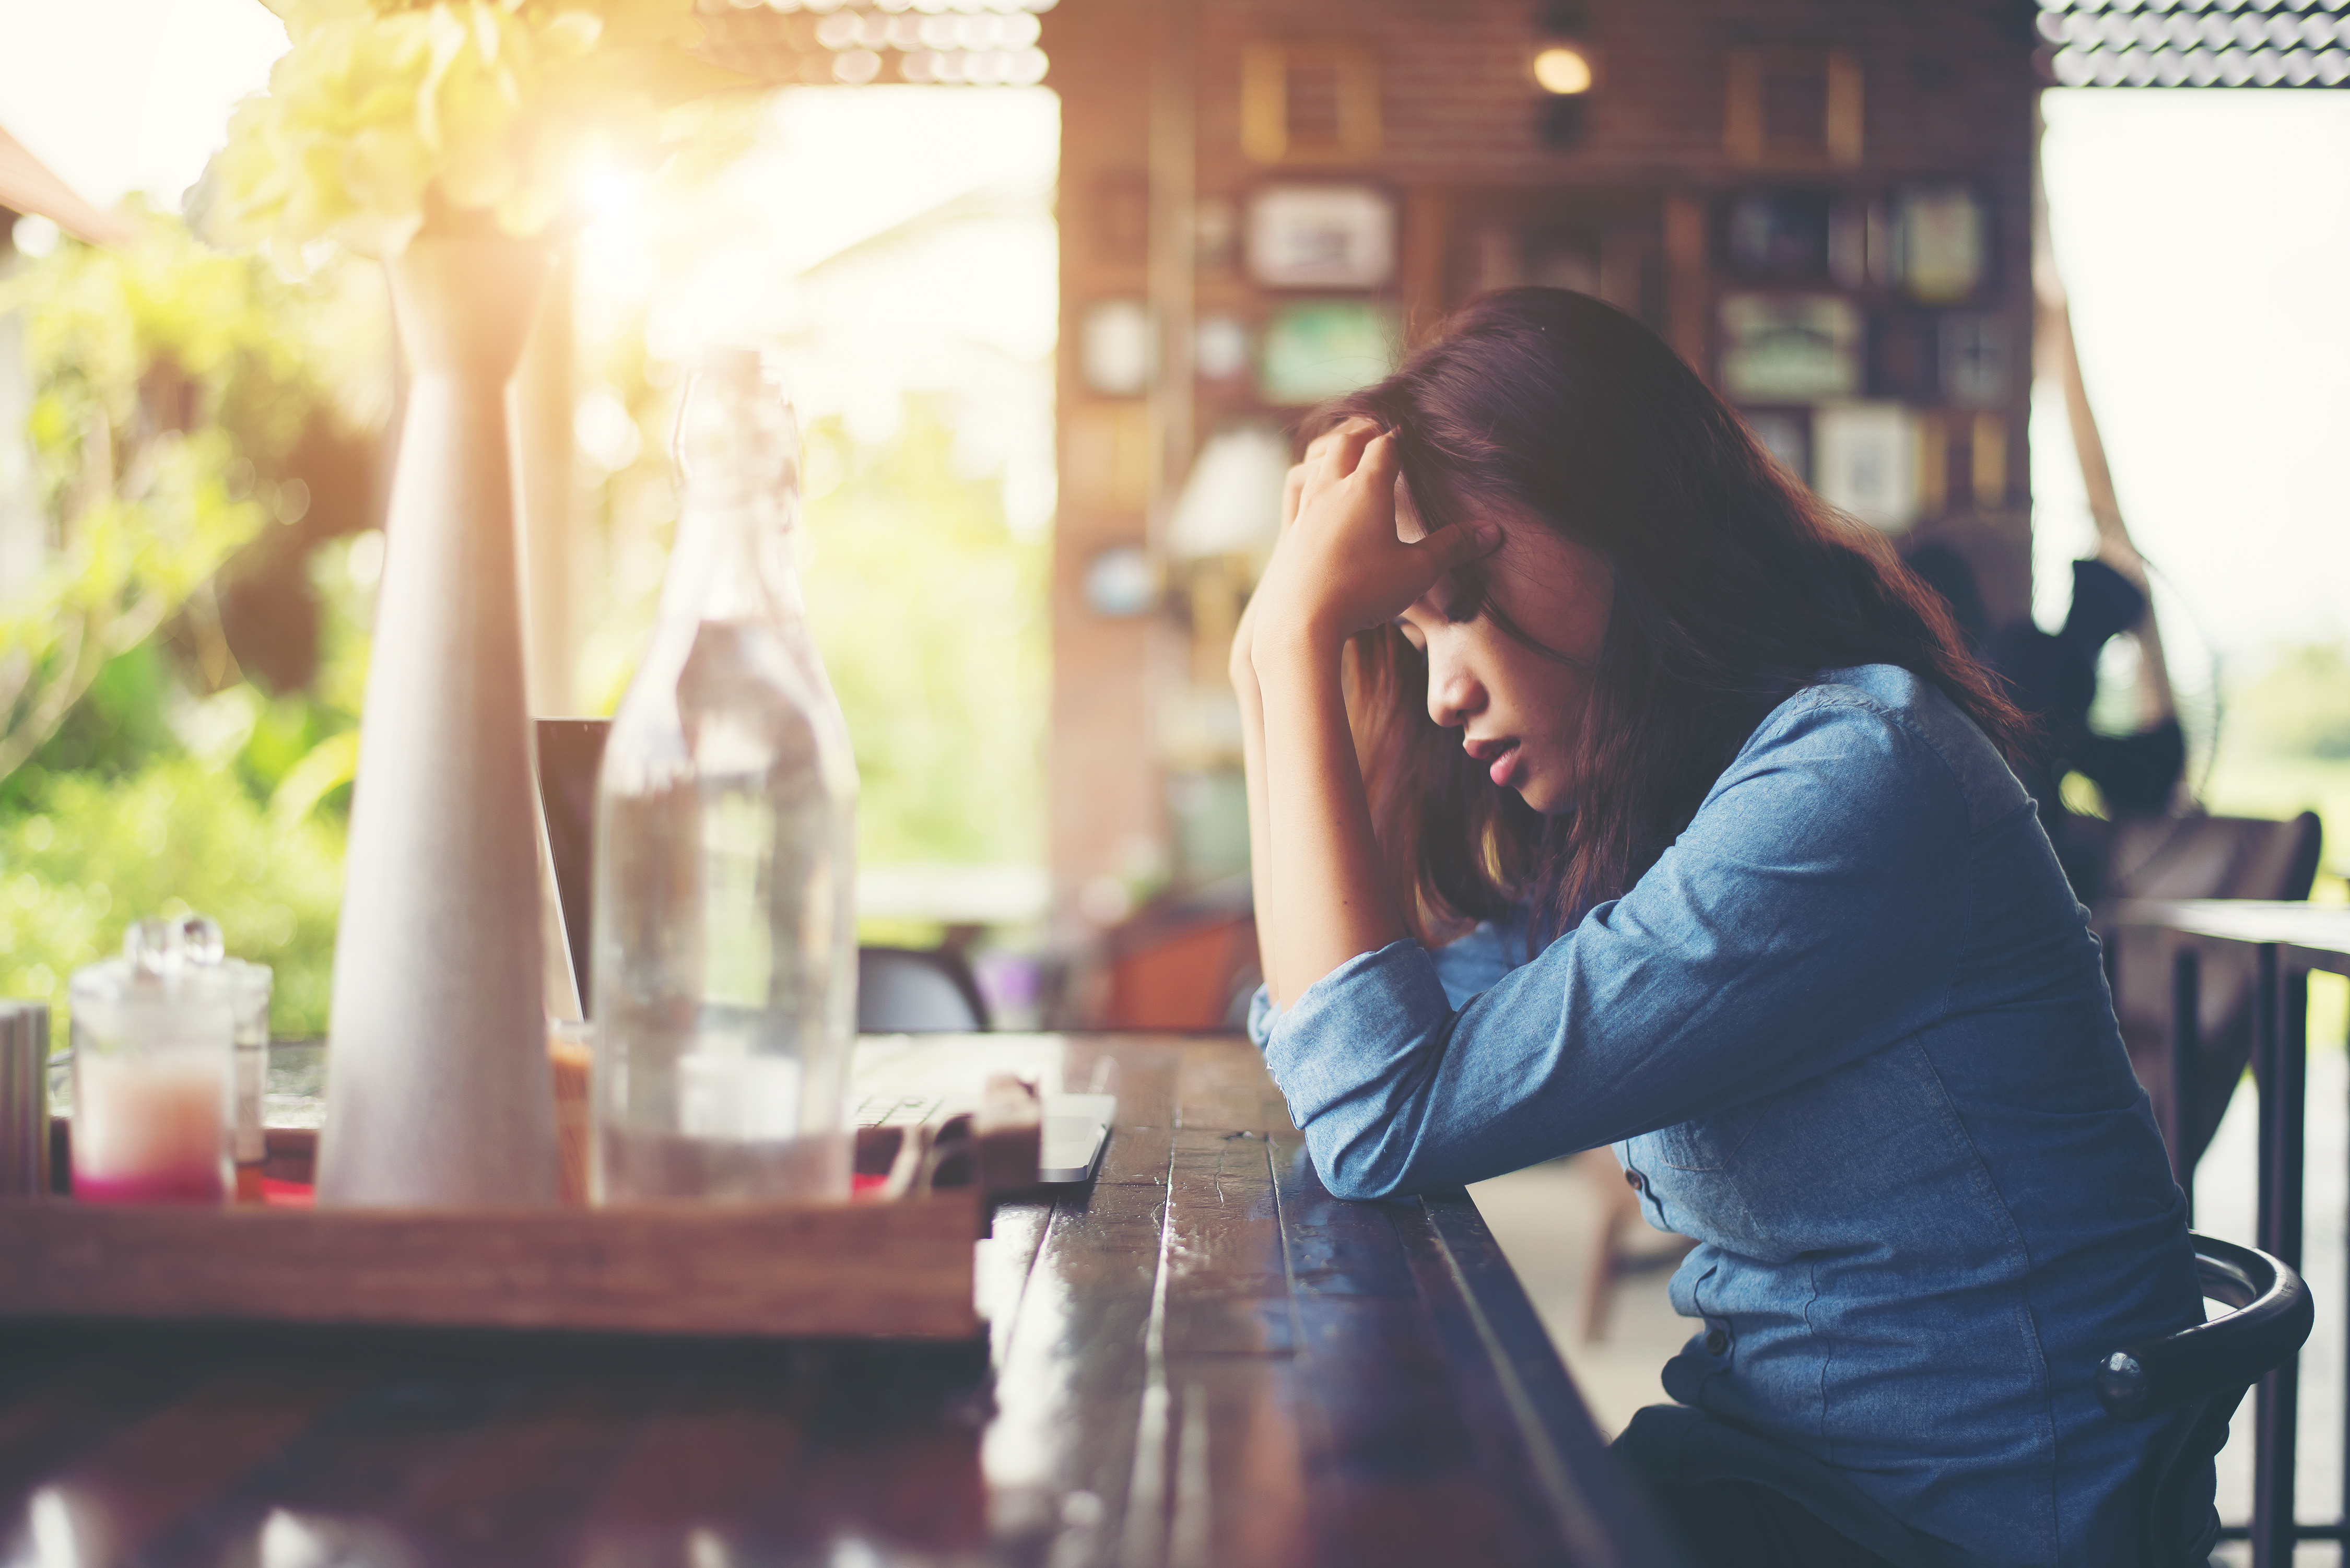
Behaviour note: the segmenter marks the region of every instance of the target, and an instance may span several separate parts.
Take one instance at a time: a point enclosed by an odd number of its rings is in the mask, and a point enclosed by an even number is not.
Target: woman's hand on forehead
[[[1402,483],[1395,438],[1369,420],[1350,420],[1316,439],[1291,473],[1284,510],[1294,514],[1259,591],[1263,611],[1260,635],[1301,636],[1315,641],[1336,639],[1394,618],[1458,566],[1488,553],[1500,543],[1499,530],[1484,524],[1427,535]]]

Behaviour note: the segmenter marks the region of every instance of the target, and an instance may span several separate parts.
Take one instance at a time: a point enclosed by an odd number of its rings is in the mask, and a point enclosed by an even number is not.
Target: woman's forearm
[[[1259,741],[1263,760],[1251,775],[1264,784],[1266,868],[1256,873],[1261,943],[1280,957],[1278,975],[1267,966],[1274,1001],[1285,1007],[1314,982],[1358,954],[1375,950],[1407,935],[1378,847],[1339,680],[1340,636],[1297,631],[1277,636],[1261,628],[1255,640],[1253,660],[1261,699]]]
[[[1250,847],[1250,868],[1256,937],[1263,981],[1276,998],[1283,994],[1279,985],[1274,936],[1275,919],[1272,891],[1274,877],[1262,695],[1253,669],[1244,658],[1235,659],[1232,674],[1241,712]]]

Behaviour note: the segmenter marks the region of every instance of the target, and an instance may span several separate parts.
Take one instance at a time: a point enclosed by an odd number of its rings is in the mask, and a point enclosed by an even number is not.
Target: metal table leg
[[[2196,1090],[2199,1074],[2199,954],[2192,944],[2182,941],[2174,958],[2170,1058],[2169,1126],[2166,1128],[2174,1174],[2186,1200],[2188,1224],[2191,1230],[2194,1220],[2194,1173],[2197,1158],[2191,1146],[2200,1119]]]
[[[2259,945],[2253,1048],[2260,1073],[2259,1245],[2296,1270],[2301,1267],[2306,981],[2291,971],[2277,944]],[[2252,1538],[2254,1568],[2291,1568],[2295,1540],[2294,1489],[2297,1356],[2266,1376],[2258,1389]]]

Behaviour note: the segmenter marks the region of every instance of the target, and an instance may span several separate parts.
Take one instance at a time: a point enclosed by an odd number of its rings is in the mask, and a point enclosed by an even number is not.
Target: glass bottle
[[[231,991],[234,1015],[233,1138],[236,1201],[249,1203],[263,1202],[262,1182],[267,1158],[265,1110],[269,1046],[269,1010],[275,978],[271,967],[227,957],[219,924],[205,916],[191,915],[181,922],[180,953],[184,966],[218,971]]]
[[[846,1098],[855,1015],[853,812],[857,783],[846,725],[807,632],[789,545],[796,506],[798,441],[790,408],[749,351],[726,350],[704,358],[681,407],[674,452],[684,499],[650,647],[614,719],[598,776],[593,974],[597,1052],[593,1196],[599,1202],[692,1198],[846,1198],[852,1143]]]

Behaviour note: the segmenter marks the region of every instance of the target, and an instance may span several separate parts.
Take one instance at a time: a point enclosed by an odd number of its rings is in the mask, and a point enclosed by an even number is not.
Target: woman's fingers
[[[1391,432],[1378,431],[1365,441],[1351,476],[1359,483],[1382,486],[1391,489],[1399,468],[1398,443]]]
[[[1319,497],[1349,478],[1358,470],[1363,453],[1369,444],[1383,433],[1374,421],[1354,418],[1327,431],[1310,443],[1304,462],[1299,465],[1305,472],[1299,493],[1299,513],[1313,506]]]
[[[1302,462],[1289,468],[1286,475],[1281,512],[1281,532],[1285,534],[1299,514],[1308,475],[1308,463]]]
[[[1326,460],[1334,477],[1344,478],[1356,473],[1370,443],[1384,438],[1379,426],[1368,420],[1354,419],[1347,421],[1329,434],[1330,444]]]
[[[1427,555],[1431,580],[1494,552],[1503,544],[1503,532],[1499,525],[1487,520],[1473,520],[1440,529],[1410,548]]]

